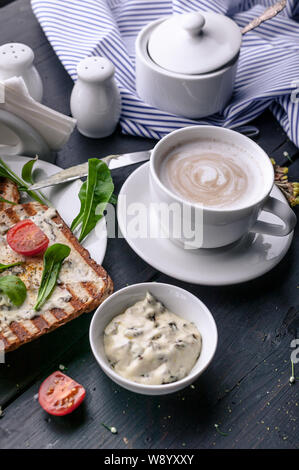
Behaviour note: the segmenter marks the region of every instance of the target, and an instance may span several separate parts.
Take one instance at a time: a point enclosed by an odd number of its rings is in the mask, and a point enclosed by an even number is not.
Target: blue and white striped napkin
[[[275,0],[81,0],[31,0],[33,10],[57,55],[72,78],[76,80],[76,65],[82,58],[92,55],[100,55],[109,58],[116,66],[116,78],[122,97],[122,112],[120,122],[124,133],[157,139],[174,129],[193,124],[211,124],[233,128],[239,128],[252,120],[269,106],[271,110],[293,142],[299,147],[299,0],[288,0],[287,8],[276,17],[244,36],[233,97],[222,113],[197,121],[166,113],[150,106],[140,100],[135,91],[134,54],[134,45],[136,36],[140,29],[149,22],[171,14],[197,10],[218,12],[232,17],[241,27],[264,11],[265,7],[273,4]]]

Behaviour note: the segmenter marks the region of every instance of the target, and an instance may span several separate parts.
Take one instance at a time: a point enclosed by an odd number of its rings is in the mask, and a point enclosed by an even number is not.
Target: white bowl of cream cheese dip
[[[97,361],[103,370],[114,382],[133,392],[149,395],[162,395],[172,393],[182,389],[196,380],[209,365],[216,351],[218,337],[216,324],[212,315],[206,306],[195,296],[182,288],[169,284],[151,282],[131,285],[116,292],[104,301],[96,311],[92,319],[90,327],[90,342],[93,353]]]

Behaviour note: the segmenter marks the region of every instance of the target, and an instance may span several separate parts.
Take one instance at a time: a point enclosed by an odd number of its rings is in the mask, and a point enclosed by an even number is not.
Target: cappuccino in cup
[[[179,129],[169,134],[159,141],[151,155],[149,176],[151,199],[160,209],[155,211],[161,227],[170,239],[186,248],[216,248],[231,244],[249,232],[281,236],[287,235],[295,228],[296,216],[289,206],[270,195],[274,182],[274,173],[273,166],[267,154],[252,140],[237,132],[221,127],[199,125]],[[262,210],[273,213],[280,220],[277,224],[269,223],[258,218]],[[167,227],[162,216],[160,207],[168,209],[170,215]],[[174,220],[171,213],[174,206],[181,215]],[[183,228],[178,234],[177,227]]]
[[[262,170],[258,161],[249,152],[232,144],[210,139],[200,139],[174,147],[162,160],[159,173],[161,182],[170,190],[187,201],[194,203],[201,204],[205,207],[216,208],[227,208],[232,209],[253,203],[262,193],[264,187]]]

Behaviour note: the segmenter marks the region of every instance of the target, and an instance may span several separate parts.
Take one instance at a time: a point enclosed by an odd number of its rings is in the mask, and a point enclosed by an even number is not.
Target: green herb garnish
[[[3,271],[12,267],[17,266],[23,263],[21,262],[14,262],[16,263],[6,264],[8,265],[2,264],[0,262],[0,272],[4,272]]]
[[[108,430],[113,434],[117,434],[118,433],[117,428],[116,428],[113,426],[111,427],[105,424],[106,423],[101,423],[102,426]]]
[[[112,194],[110,198],[109,203],[115,205],[117,204],[117,196],[114,194]]]
[[[80,235],[78,236],[80,242],[91,232],[98,222],[103,216],[104,211],[111,198],[115,201],[115,197],[113,195],[114,186],[109,169],[105,163],[98,159],[94,158],[89,160],[88,173],[87,181],[82,184],[79,194],[79,198],[81,202],[81,207],[79,213],[72,223],[71,230],[73,230],[81,225]]]
[[[218,424],[214,424],[214,426],[216,430],[220,435],[225,437],[226,435],[227,437],[228,433],[224,432],[219,429],[219,425]]]
[[[1,196],[0,197],[0,201],[1,203],[5,203],[13,205],[17,205],[18,204],[12,201],[10,201],[6,199]]]
[[[0,158],[0,176],[8,179],[14,182],[17,186],[20,192],[25,192],[33,199],[41,204],[50,204],[44,197],[44,196],[34,191],[30,191],[27,184],[13,172],[5,162]],[[29,172],[28,166],[25,172],[25,177]],[[31,162],[26,162],[25,167]],[[32,166],[36,160],[34,158]],[[23,169],[22,175],[24,171]],[[31,169],[32,172],[32,167]]]
[[[295,372],[294,363],[291,359],[291,376],[289,380],[290,383],[293,384],[297,381],[295,380],[299,380],[299,377],[295,377]]]
[[[33,178],[32,175],[33,167],[38,158],[37,155],[34,159],[30,160],[24,164],[21,175],[23,180],[31,185],[34,184]]]
[[[25,285],[21,279],[16,276],[12,275],[7,275],[0,278],[0,292],[7,296],[14,305],[18,307],[22,305],[26,298],[27,294],[27,290]]]
[[[66,257],[69,256],[71,250],[69,246],[62,244],[57,243],[52,245],[48,247],[44,255],[43,262],[44,262],[43,271],[40,287],[38,293],[37,301],[34,307],[36,311],[40,309],[44,303],[48,300],[52,293],[56,285],[60,270],[63,262]]]
[[[35,184],[34,183],[33,174],[33,168],[38,159],[38,158],[37,154],[34,159],[30,160],[23,165],[21,176],[22,174],[22,179],[27,183],[31,185]],[[51,205],[50,201],[40,192],[42,191],[38,191],[34,193],[42,198],[44,202],[42,203],[49,205]]]

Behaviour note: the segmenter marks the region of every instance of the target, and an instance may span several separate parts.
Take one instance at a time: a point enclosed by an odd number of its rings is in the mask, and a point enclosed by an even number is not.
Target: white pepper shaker
[[[115,67],[107,58],[96,56],[84,58],[78,65],[77,70],[78,78],[72,91],[70,103],[71,110],[73,117],[77,119],[77,125],[79,132],[85,136],[92,138],[100,138],[108,136],[114,132],[120,116],[121,106],[121,101],[120,94],[114,79]]]
[[[33,50],[27,45],[20,43],[8,43],[0,46],[0,80],[5,80],[15,76],[22,77],[32,98],[39,102],[42,100],[43,88],[41,77],[33,64],[34,58]]]

